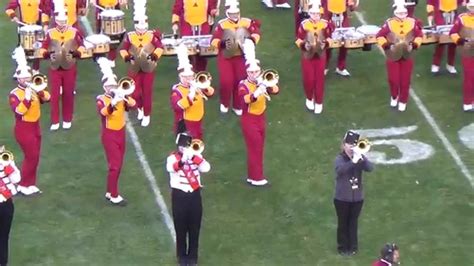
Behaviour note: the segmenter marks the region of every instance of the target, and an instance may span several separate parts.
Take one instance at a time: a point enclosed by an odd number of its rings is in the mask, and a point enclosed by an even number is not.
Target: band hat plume
[[[16,48],[15,49],[12,54],[12,59],[16,60],[17,66],[17,67],[13,76],[15,78],[28,78],[32,76],[30,67],[28,66],[26,56],[23,47],[20,46]]]
[[[180,76],[189,76],[194,75],[194,73],[192,69],[192,65],[190,63],[188,55],[188,50],[185,44],[181,42],[176,49],[177,56],[178,60],[178,66],[177,70],[178,70]]]
[[[135,25],[136,28],[143,29],[147,29],[148,27],[148,18],[146,14],[146,7],[147,1],[145,0],[134,0],[134,10],[133,17]]]
[[[322,9],[321,1],[319,0],[310,0],[309,4],[308,13],[321,13],[321,7]]]
[[[408,12],[405,6],[405,3],[404,2],[399,4],[397,3],[394,4],[394,9],[393,13],[395,14],[406,13]]]
[[[54,10],[55,20],[60,21],[67,21],[67,9],[66,11],[64,0],[53,0],[54,6]]]
[[[406,4],[406,0],[394,0],[394,2],[392,6],[394,8],[398,6],[405,6]]]
[[[249,71],[257,71],[261,70],[260,65],[260,61],[256,59],[255,47],[255,43],[251,40],[247,38],[246,38],[243,43],[242,48],[246,62],[246,70]]]
[[[229,13],[239,13],[240,11],[239,4],[238,0],[226,0],[225,2],[225,6],[226,14]]]
[[[103,86],[113,85],[117,85],[117,80],[116,82],[117,77],[113,72],[112,66],[112,62],[105,57],[101,57],[97,59],[97,62],[101,71],[103,75],[102,79],[101,79],[103,83]]]

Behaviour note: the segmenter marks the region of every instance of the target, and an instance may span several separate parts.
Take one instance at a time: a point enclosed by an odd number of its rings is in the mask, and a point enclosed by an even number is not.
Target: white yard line
[[[474,178],[464,163],[456,150],[448,139],[424,104],[414,90],[411,88],[409,93],[411,97],[414,101],[416,105],[423,115],[428,123],[432,128],[437,137],[441,140],[442,144],[451,156],[458,167],[463,174],[469,182],[472,188],[474,188]],[[368,24],[365,19],[361,12],[356,11],[353,12],[359,21],[363,26]],[[385,57],[384,51],[378,45],[379,51]]]
[[[145,174],[146,179],[148,180],[155,197],[155,201],[159,208],[160,208],[161,214],[168,229],[172,237],[174,243],[176,243],[176,236],[173,221],[167,206],[157,184],[155,175],[153,173],[144,153],[138,136],[134,128],[127,115],[126,118],[126,129],[129,136],[135,149],[135,152]],[[93,34],[92,28],[90,23],[87,17],[79,17],[88,35]]]

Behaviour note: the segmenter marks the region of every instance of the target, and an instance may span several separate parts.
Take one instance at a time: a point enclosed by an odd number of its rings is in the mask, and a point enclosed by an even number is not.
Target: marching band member
[[[18,63],[18,66],[14,75],[18,83],[17,87],[10,92],[9,99],[10,106],[15,115],[15,120],[14,135],[24,154],[24,159],[22,163],[21,170],[23,177],[18,187],[18,191],[24,195],[28,196],[41,192],[36,185],[37,179],[37,170],[40,158],[41,142],[41,132],[39,119],[41,114],[40,105],[50,100],[50,95],[45,89],[48,84],[37,85],[33,85],[31,80],[32,76],[29,68],[26,64],[26,60],[23,48],[19,47],[15,51],[14,56]]]
[[[194,151],[191,147],[192,137],[187,134],[184,121],[178,122],[178,134],[176,140],[177,150],[167,157],[166,168],[170,175],[170,181],[173,219],[176,235],[176,252],[178,264],[184,266],[193,265],[197,265],[198,255],[199,237],[202,217],[201,180],[201,173],[206,173],[210,171],[211,166],[199,152]]]
[[[457,16],[457,10],[462,4],[463,0],[427,0],[428,24],[437,26],[448,25],[452,25],[454,21]],[[434,51],[433,60],[431,68],[431,72],[435,74],[439,72],[439,68],[444,51],[447,46],[448,52],[448,56],[446,68],[447,71],[452,74],[456,74],[458,72],[455,68],[456,44],[437,44]]]
[[[256,44],[260,41],[259,22],[246,18],[240,16],[239,4],[237,0],[226,0],[225,5],[225,13],[227,18],[220,20],[213,34],[212,45],[219,48],[219,52],[217,58],[219,72],[220,92],[220,113],[227,113],[230,105],[231,97],[234,99],[232,105],[234,113],[239,116],[242,115],[242,110],[241,103],[238,96],[238,85],[241,80],[245,79],[245,61],[240,48],[234,46],[234,41],[237,43],[235,39],[236,32],[242,29],[251,36],[249,38]],[[234,39],[225,37],[230,31],[233,35]]]
[[[175,0],[172,12],[172,28],[174,33],[180,32],[181,36],[210,35],[211,31],[210,20],[212,21],[216,16],[217,12],[217,0]],[[205,71],[207,67],[207,58],[196,55],[191,57],[191,62],[195,71]]]
[[[66,12],[67,19],[66,24],[75,28],[79,30],[80,34],[84,36],[86,35],[84,31],[80,25],[78,20],[80,16],[86,15],[87,0],[44,0],[49,1],[48,5],[48,9],[50,13],[49,16],[52,17],[55,15],[55,10],[58,10],[58,5],[63,5]],[[58,20],[54,19],[53,27],[55,26]]]
[[[268,94],[276,94],[280,91],[277,85],[272,86],[268,86],[263,82],[261,82],[261,68],[257,59],[247,62],[247,78],[239,83],[239,95],[241,98],[244,106],[241,118],[241,126],[247,150],[247,161],[248,175],[246,180],[250,185],[257,186],[265,186],[269,183],[264,174],[263,166],[264,146],[266,131],[266,122],[265,113]]]
[[[456,19],[452,29],[451,30],[450,35],[455,44],[463,47],[462,52],[462,63],[464,71],[463,94],[463,111],[474,111],[474,106],[473,108],[474,100],[474,49],[473,45],[474,37],[472,33],[474,29],[474,0],[469,0],[466,5],[468,12],[462,14]]]
[[[9,16],[11,20],[19,25],[42,25],[45,33],[48,29],[49,19],[49,15],[44,12],[48,10],[47,9],[46,0],[10,0],[7,5],[5,9],[5,13]],[[40,59],[34,59],[32,67],[33,71],[33,74],[39,73],[40,63]],[[18,9],[19,15],[18,17],[16,11]]]
[[[50,130],[55,131],[59,129],[60,118],[59,109],[59,102],[61,97],[62,111],[62,129],[70,129],[72,125],[74,106],[74,93],[76,86],[77,71],[76,60],[81,57],[81,53],[85,51],[83,44],[83,39],[79,32],[76,28],[67,25],[67,17],[64,9],[60,6],[56,11],[54,16],[55,22],[55,27],[48,30],[40,52],[43,56],[43,58],[51,60],[50,70],[48,75],[51,82],[51,125]]]
[[[377,39],[378,43],[385,51],[387,55],[386,60],[386,64],[391,97],[390,102],[390,107],[398,107],[398,110],[402,112],[406,110],[406,105],[408,101],[411,78],[414,63],[410,55],[407,57],[400,56],[394,57],[390,56],[391,53],[400,54],[395,50],[400,49],[399,45],[406,47],[406,51],[409,55],[421,45],[423,34],[415,19],[408,17],[408,12],[404,4],[400,4],[395,6],[394,13],[394,17],[388,19],[377,34]],[[410,38],[410,35],[412,39],[407,43],[399,40]]]
[[[130,63],[128,74],[129,77],[133,78],[136,88],[133,97],[137,101],[138,114],[137,118],[141,121],[141,126],[146,127],[149,125],[152,108],[152,103],[153,87],[155,75],[154,71],[157,62],[163,52],[163,47],[157,30],[154,31],[148,30],[147,16],[145,15],[143,10],[141,15],[136,14],[134,17],[135,25],[135,31],[128,32],[125,37],[120,54],[124,60],[126,62]],[[133,55],[133,51],[140,51],[149,50],[150,52],[145,60],[146,60],[148,65],[154,65],[146,70],[135,66],[138,66],[137,60],[140,60],[137,54]]]
[[[404,5],[407,10],[408,15],[407,16],[416,20],[417,24],[420,28],[423,28],[423,24],[422,20],[421,20],[416,17],[415,16],[415,10],[417,3],[418,5],[418,0],[394,0],[394,5],[393,3],[392,8],[394,8],[398,5]]]
[[[322,5],[324,10],[323,17],[337,28],[346,27],[350,27],[350,20],[348,16],[348,11],[354,11],[357,7],[358,1],[354,2],[354,0],[322,0]],[[337,61],[336,73],[342,76],[350,76],[350,74],[346,68],[347,48],[341,47],[339,49],[339,53]],[[329,64],[331,56],[332,49],[327,49],[326,52],[327,58],[326,56],[327,65]],[[325,75],[328,71],[328,69],[325,69]]]
[[[291,5],[288,2],[288,0],[261,0],[263,5],[267,8],[269,9],[273,9],[275,7],[281,9],[291,9]]]
[[[306,106],[308,110],[312,111],[316,114],[320,114],[323,109],[323,103],[325,80],[326,56],[324,49],[326,49],[328,40],[332,33],[332,29],[329,23],[325,20],[321,18],[322,10],[319,0],[313,0],[309,5],[308,11],[310,18],[303,21],[300,25],[296,41],[296,46],[302,50],[302,57],[301,61],[303,82],[306,98]],[[317,35],[318,40],[316,45],[320,48],[313,47],[306,39],[308,35],[312,36]],[[320,52],[315,52],[317,50]]]
[[[178,56],[179,66],[178,68],[180,83],[173,85],[171,92],[171,106],[175,113],[174,128],[176,132],[178,121],[184,120],[184,122],[191,136],[196,139],[203,139],[202,126],[202,120],[204,116],[204,99],[213,95],[214,90],[210,85],[210,80],[208,80],[209,85],[204,84],[204,87],[195,80],[195,75],[189,62],[186,45],[182,44],[176,48]]]
[[[380,255],[380,259],[376,261],[371,265],[373,266],[386,266],[399,265],[400,263],[400,254],[399,247],[394,243],[388,243],[384,245],[384,246],[381,250]]]
[[[0,157],[2,157],[0,164],[0,265],[7,265],[8,261],[9,245],[9,236],[14,213],[13,197],[17,192],[15,184],[19,183],[21,179],[20,172],[16,166],[14,161],[13,154],[5,149],[4,146],[0,146]],[[9,159],[2,159],[5,155]]]
[[[128,202],[119,194],[118,181],[122,168],[126,145],[126,136],[125,132],[126,114],[130,109],[135,107],[136,103],[134,99],[123,92],[123,88],[119,88],[114,75],[103,77],[104,82],[103,86],[105,93],[97,97],[96,103],[98,112],[101,118],[102,124],[101,140],[103,145],[108,165],[107,186],[107,190],[105,196],[113,205],[120,206],[125,206]]]

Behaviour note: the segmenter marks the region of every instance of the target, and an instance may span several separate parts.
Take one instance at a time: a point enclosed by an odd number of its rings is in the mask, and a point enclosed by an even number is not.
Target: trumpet
[[[201,91],[204,89],[210,88],[211,84],[212,77],[210,73],[206,71],[200,71],[194,75],[195,82],[195,86],[197,90],[197,92],[204,98],[202,99],[208,100],[208,97]]]
[[[354,146],[354,151],[358,152],[360,154],[366,154],[370,149],[372,144],[370,143],[368,139],[364,138],[365,139],[361,139],[357,142],[355,148]]]
[[[4,150],[0,152],[0,163],[5,164],[7,164],[13,161],[14,160],[14,156],[13,153],[7,150]]]
[[[259,83],[263,84],[266,87],[273,87],[277,85],[279,80],[279,75],[277,71],[273,69],[268,69],[263,71],[259,78]],[[264,97],[269,101],[271,101],[271,98],[267,91],[264,92]]]
[[[203,141],[199,139],[193,139],[190,146],[192,150],[198,154],[202,154],[205,148],[205,145]]]
[[[32,81],[28,83],[28,86],[33,90],[36,92],[42,91],[42,90],[46,89],[48,81],[47,76],[43,74],[39,73],[32,76]]]
[[[135,88],[135,81],[132,79],[128,77],[123,77],[118,81],[118,85],[117,89],[113,89],[112,92],[114,93],[114,97],[119,97],[123,99],[125,101],[127,101],[126,96],[128,96],[132,94],[134,92]]]

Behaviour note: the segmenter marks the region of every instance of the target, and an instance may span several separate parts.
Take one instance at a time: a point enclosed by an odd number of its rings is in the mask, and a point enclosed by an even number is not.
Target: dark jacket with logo
[[[362,171],[371,172],[374,167],[372,163],[364,156],[362,160],[359,160],[359,162],[354,164],[344,151],[343,153],[338,154],[335,160],[335,167],[336,177],[335,192],[334,199],[347,202],[355,202],[362,201],[364,198],[362,176]]]

